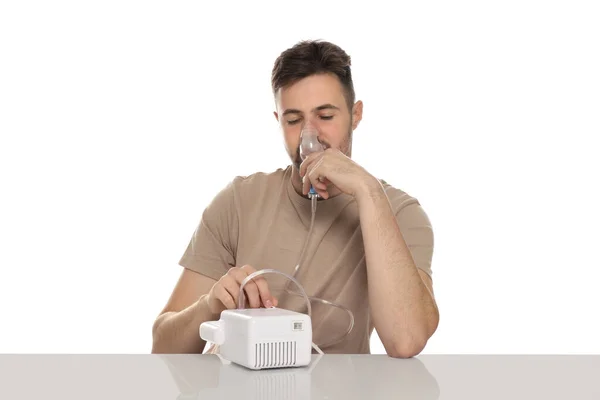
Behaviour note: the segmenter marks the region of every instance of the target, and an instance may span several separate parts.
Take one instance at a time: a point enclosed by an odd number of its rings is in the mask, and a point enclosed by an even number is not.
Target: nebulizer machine
[[[354,317],[352,312],[344,306],[319,298],[308,296],[302,286],[295,277],[301,266],[313,230],[319,194],[311,186],[308,196],[311,201],[311,221],[301,254],[291,276],[275,269],[262,269],[247,276],[241,283],[237,309],[225,310],[221,313],[219,321],[209,321],[202,323],[199,329],[200,337],[207,342],[218,345],[220,349],[220,357],[253,370],[307,366],[311,363],[312,349],[320,354],[324,354],[320,347],[330,346],[343,340],[351,331],[354,325]],[[290,291],[287,285],[284,289],[286,293],[303,297],[307,307],[307,314],[275,307],[246,309],[244,287],[250,280],[267,273],[282,275],[297,286],[298,292]],[[311,302],[316,302],[337,308],[345,312],[349,318],[348,328],[343,334],[327,343],[317,344],[313,343],[312,311]],[[324,151],[325,147],[319,140],[318,130],[310,122],[304,125],[301,132],[300,155],[302,161],[312,153]]]

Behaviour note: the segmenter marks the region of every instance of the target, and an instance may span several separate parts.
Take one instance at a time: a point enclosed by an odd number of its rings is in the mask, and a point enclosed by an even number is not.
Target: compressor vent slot
[[[296,364],[296,341],[288,341],[286,342],[264,342],[255,344],[255,368],[273,368],[293,366]]]

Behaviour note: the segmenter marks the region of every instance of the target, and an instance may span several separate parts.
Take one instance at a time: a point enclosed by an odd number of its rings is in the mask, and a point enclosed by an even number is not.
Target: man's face
[[[338,149],[349,157],[351,156],[351,135],[360,120],[362,111],[362,103],[358,102],[354,105],[352,114],[348,108],[342,85],[334,74],[319,74],[307,77],[286,88],[279,90],[276,94],[276,103],[277,109],[275,113],[284,135],[285,147],[292,162],[298,169],[302,161],[299,154],[299,149],[302,127],[309,122],[319,131],[319,139],[325,146]]]

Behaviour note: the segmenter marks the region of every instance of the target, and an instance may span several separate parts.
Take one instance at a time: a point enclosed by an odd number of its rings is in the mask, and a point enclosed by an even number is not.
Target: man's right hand
[[[152,353],[202,353],[206,343],[200,339],[198,329],[203,322],[218,320],[222,311],[226,309],[237,309],[241,282],[249,275],[256,271],[251,266],[247,266],[230,268],[227,273],[217,280],[189,269],[184,268],[180,277],[167,303],[155,321],[152,328],[153,336]],[[244,286],[244,292],[246,300],[244,307],[249,308],[269,307],[278,305],[278,300],[273,297],[263,276],[258,276]]]
[[[214,284],[208,294],[204,299],[211,314],[215,316],[220,316],[221,312],[226,309],[237,309],[239,298],[241,284],[246,277],[257,271],[247,264],[242,267],[233,267]],[[266,281],[262,276],[258,276],[246,283],[244,287],[246,308],[258,308],[262,307],[269,308],[278,305],[278,300],[271,295]]]

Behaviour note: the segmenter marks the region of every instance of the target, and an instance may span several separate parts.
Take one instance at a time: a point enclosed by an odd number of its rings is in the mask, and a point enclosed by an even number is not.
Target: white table
[[[0,399],[171,399],[275,399],[280,400],[303,399],[432,399],[504,399],[545,399],[600,399],[600,356],[545,356],[423,355],[410,359],[395,359],[382,355],[314,355],[311,366],[290,369],[254,371],[226,362],[214,355],[0,355]]]

